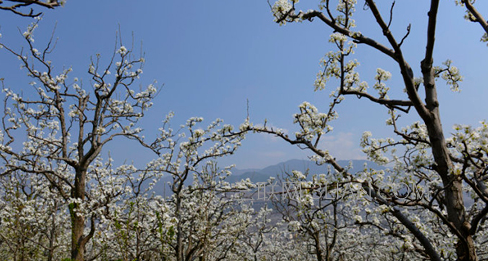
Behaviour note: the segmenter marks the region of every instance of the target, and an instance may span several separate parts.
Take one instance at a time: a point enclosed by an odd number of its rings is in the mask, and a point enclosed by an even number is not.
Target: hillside
[[[327,173],[328,169],[328,164],[319,166],[315,162],[308,160],[301,160],[293,159],[263,168],[244,172],[237,170],[233,171],[233,175],[232,175],[227,179],[229,182],[233,182],[248,178],[254,182],[263,182],[267,181],[271,177],[276,177],[284,174],[289,173],[293,170],[298,170],[305,173],[308,169],[309,174],[316,174]],[[372,162],[364,160],[341,160],[337,162],[343,166],[347,166],[351,161],[352,165],[352,171],[355,172],[361,171],[364,167],[364,163],[369,167],[377,169],[384,169],[384,167],[378,165]],[[234,173],[240,173],[235,176]]]
[[[253,182],[265,182],[272,177],[277,177],[284,174],[289,173],[293,170],[298,170],[305,173],[308,170],[310,174],[316,174],[327,173],[328,169],[328,165],[318,165],[314,162],[309,160],[303,160],[293,159],[273,165],[271,165],[261,169],[232,169],[232,173],[226,180],[231,183],[249,178]],[[357,172],[363,169],[365,163],[369,167],[377,169],[383,169],[385,168],[370,161],[362,160],[341,160],[337,162],[343,166],[347,166],[351,161],[352,165],[352,171]],[[164,195],[164,194],[168,195],[169,189],[167,184],[172,181],[172,177],[167,174],[154,186],[154,191],[158,194]],[[185,182],[189,185],[192,182],[191,178]]]

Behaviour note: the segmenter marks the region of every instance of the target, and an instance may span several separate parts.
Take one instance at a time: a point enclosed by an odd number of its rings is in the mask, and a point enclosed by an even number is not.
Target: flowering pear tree
[[[104,214],[99,225],[102,235],[94,237],[91,252],[98,251],[103,258],[129,260],[139,259],[150,260],[193,260],[197,258],[209,260],[219,260],[228,258],[236,252],[238,239],[246,232],[252,221],[255,214],[253,209],[241,204],[246,195],[245,191],[255,186],[247,180],[230,184],[224,180],[230,175],[230,168],[219,169],[212,159],[233,153],[239,146],[245,132],[241,131],[233,132],[232,126],[222,124],[222,120],[216,120],[205,128],[200,128],[203,118],[191,118],[177,132],[169,127],[170,113],[156,141],[151,146],[160,156],[148,164],[146,170],[163,175],[170,175],[172,181],[168,182],[172,194],[166,197],[150,195],[149,191],[158,181],[159,175],[151,184],[146,194],[126,193],[126,198],[110,206],[110,213]]]
[[[31,9],[27,11],[23,10],[31,6],[41,7],[51,9],[64,5],[65,0],[57,1],[59,0],[48,0],[44,1],[34,0],[7,0],[3,1],[0,1],[0,10],[10,11],[15,14],[25,17],[29,17],[33,18],[41,16],[43,12],[35,12],[33,8],[29,8]]]
[[[243,185],[239,182],[230,186],[235,188],[230,190],[227,185],[221,186],[221,181],[222,173],[216,171],[214,163],[210,162],[202,170],[201,174],[215,176],[208,180],[195,179],[191,186],[186,187],[180,195],[174,194],[169,204],[172,205],[178,201],[178,196],[181,196],[181,205],[180,212],[174,212],[175,220],[177,217],[176,234],[175,240],[172,245],[177,255],[176,260],[193,260],[198,257],[207,260],[220,260],[225,259],[233,252],[235,252],[235,246],[237,239],[246,231],[246,227],[250,226],[251,218],[254,213],[253,209],[240,204],[243,196],[239,193],[234,193],[240,189],[236,188]]]
[[[117,138],[125,138],[134,140],[143,146],[148,147],[140,134],[142,129],[135,126],[144,113],[152,105],[151,101],[157,93],[156,88],[152,84],[136,93],[130,87],[142,72],[143,58],[135,58],[132,51],[123,46],[120,40],[117,48],[107,66],[103,67],[100,63],[101,59],[99,55],[89,64],[90,87],[86,88],[77,77],[69,81],[70,67],[58,72],[48,58],[51,51],[51,41],[41,52],[33,46],[33,33],[39,21],[35,21],[23,35],[28,49],[17,51],[3,44],[0,46],[20,59],[21,65],[32,79],[30,92],[22,96],[19,91],[2,86],[5,94],[4,113],[2,120],[2,142],[1,146],[2,176],[20,172],[42,176],[68,205],[71,225],[71,259],[76,260],[84,260],[85,246],[94,235],[96,229],[97,210],[107,206],[120,191],[106,188],[105,184],[116,187],[126,183],[137,171],[132,167],[113,168],[111,164],[106,165],[110,171],[106,172],[100,170],[104,165],[97,160],[106,144]]]
[[[328,174],[313,175],[312,179],[306,179],[309,175],[308,172],[303,173],[300,171],[294,170],[283,178],[282,187],[284,188],[279,197],[274,197],[273,204],[281,215],[289,230],[296,234],[299,238],[308,243],[307,249],[311,256],[309,257],[319,261],[326,260],[331,260],[335,257],[338,257],[337,250],[339,244],[338,240],[343,231],[349,229],[354,221],[347,198],[351,193],[342,188],[342,182],[337,179],[338,175]],[[355,243],[351,242],[349,246]]]
[[[230,259],[245,259],[262,260],[268,259],[271,257],[276,257],[278,253],[271,251],[270,246],[277,244],[280,239],[279,235],[280,229],[282,227],[280,223],[273,223],[271,216],[273,214],[274,210],[264,205],[251,218],[249,224],[244,232],[239,235],[239,239],[236,245],[234,254]],[[242,205],[247,209],[248,205]]]
[[[361,183],[346,178],[340,173],[329,167],[326,173],[310,175],[308,171],[304,173],[294,170],[284,176],[282,183],[283,191],[278,193],[273,199],[273,205],[282,216],[284,222],[295,236],[297,241],[305,242],[309,259],[320,260],[334,260],[338,259],[353,260],[362,260],[373,259],[382,260],[407,258],[412,259],[419,258],[414,251],[408,251],[409,241],[401,236],[395,237],[393,231],[399,228],[393,224],[389,223],[382,216],[382,211],[371,206],[371,200],[361,200],[369,196],[364,189],[361,189]],[[364,178],[365,172],[361,170],[355,174],[358,179]],[[351,166],[346,166],[347,171],[352,171]]]
[[[370,195],[379,211],[387,221],[379,223],[379,227],[389,224],[394,226],[391,234],[410,242],[404,246],[424,258],[435,260],[447,259],[476,260],[485,254],[485,223],[488,206],[486,183],[488,149],[487,122],[482,122],[479,128],[461,125],[454,126],[456,133],[446,138],[441,120],[437,86],[446,85],[453,91],[458,91],[462,80],[459,69],[449,60],[438,65],[434,64],[433,54],[436,44],[435,37],[440,0],[431,0],[428,12],[425,52],[416,75],[403,51],[402,45],[409,40],[411,29],[410,25],[400,38],[396,37],[391,30],[395,2],[388,6],[389,12],[383,14],[378,6],[386,3],[366,0],[362,6],[363,12],[370,12],[385,39],[372,39],[365,33],[355,30],[356,22],[353,18],[356,8],[356,0],[320,1],[318,10],[301,11],[297,10],[298,0],[278,0],[271,6],[275,21],[281,25],[288,23],[307,21],[322,23],[333,31],[329,39],[338,49],[327,53],[321,64],[324,68],[317,75],[315,90],[321,90],[337,82],[339,86],[331,92],[328,112],[320,113],[317,108],[307,102],[300,105],[300,111],[294,118],[300,129],[292,138],[279,130],[264,126],[244,126],[255,131],[273,134],[292,144],[308,149],[314,153],[313,159],[319,164],[328,163],[346,179],[361,185],[360,189]],[[383,173],[368,168],[359,177],[338,164],[334,157],[320,143],[321,137],[332,131],[331,121],[338,117],[337,108],[347,96],[363,98],[385,109],[390,115],[386,122],[397,138],[374,139],[369,131],[364,133],[361,144],[368,158],[375,162],[390,167]],[[372,91],[356,70],[360,63],[353,56],[358,44],[367,46],[394,62],[400,71],[403,92],[392,92],[387,83],[393,74],[381,68],[377,69]],[[455,1],[466,10],[466,19],[481,25],[483,32],[481,41],[487,42],[488,23],[477,10],[473,1]],[[422,120],[401,128],[400,116],[405,114],[415,114]],[[467,197],[474,198],[473,203]]]
[[[198,257],[222,259],[235,250],[234,244],[250,224],[255,211],[251,208],[241,207],[239,203],[245,193],[237,193],[255,186],[248,180],[231,184],[224,180],[230,173],[228,168],[220,170],[210,160],[234,153],[241,143],[247,130],[234,130],[219,119],[202,128],[202,118],[191,118],[176,131],[170,127],[171,113],[166,117],[155,140],[146,142],[138,123],[152,103],[157,91],[153,84],[136,92],[131,87],[142,73],[143,57],[136,58],[132,51],[117,41],[115,50],[107,65],[103,67],[100,54],[89,64],[88,73],[91,79],[89,87],[77,78],[69,79],[70,68],[57,72],[48,57],[51,50],[51,42],[41,51],[35,48],[33,36],[39,21],[35,21],[23,34],[29,51],[17,51],[2,43],[1,47],[20,59],[21,66],[33,80],[30,84],[32,91],[24,94],[16,88],[7,88],[2,81],[5,96],[2,123],[0,154],[2,164],[0,177],[4,190],[1,195],[2,227],[0,231],[2,249],[10,249],[11,254],[4,258],[60,260],[71,251],[71,260],[114,259],[128,260],[141,259],[148,260],[161,259],[192,260]],[[102,156],[103,148],[114,139],[130,139],[154,153],[155,158],[140,169],[131,164],[115,166],[110,154],[105,160]],[[154,187],[163,175],[171,175],[170,187],[172,194],[168,199],[155,195]]]
[[[33,176],[26,173],[16,172],[8,176],[0,177],[0,191],[2,191],[0,198],[0,259],[5,260],[56,260],[69,250],[69,244],[64,242],[69,242],[69,232],[70,224],[69,215],[65,215],[67,210],[62,199],[58,195],[52,186],[41,176]]]
[[[156,142],[161,142],[160,148],[164,148],[166,152],[161,154],[159,161],[161,162],[159,171],[171,175],[173,181],[169,184],[172,194],[168,202],[171,212],[170,216],[176,221],[169,243],[177,260],[192,260],[197,257],[214,259],[224,258],[231,249],[236,239],[246,229],[240,228],[248,224],[246,217],[253,212],[240,210],[238,203],[242,196],[239,192],[254,187],[252,183],[245,181],[230,184],[224,180],[230,173],[228,167],[220,171],[214,162],[208,160],[231,154],[239,147],[246,131],[238,130],[234,132],[232,125],[222,124],[222,120],[218,119],[205,128],[200,127],[203,118],[194,117],[188,120],[181,130],[176,132],[170,128],[161,129],[161,133]],[[228,237],[234,238],[232,241]]]

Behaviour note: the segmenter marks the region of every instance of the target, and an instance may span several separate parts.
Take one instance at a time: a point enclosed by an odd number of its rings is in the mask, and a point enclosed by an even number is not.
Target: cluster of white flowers
[[[126,55],[128,51],[126,47],[124,46],[119,46],[121,47],[117,50],[117,54],[118,52],[121,56],[125,56]]]
[[[250,129],[253,125],[252,124],[249,120],[250,119],[246,119],[239,127],[239,130],[242,131],[246,131]]]
[[[286,20],[284,16],[288,14],[291,10],[293,7],[292,2],[291,2],[288,0],[277,0],[272,7],[272,12],[275,18],[275,21],[278,21],[279,19],[283,20],[280,22],[280,25],[282,25],[286,24]]]
[[[378,68],[377,71],[377,73],[375,77],[376,82],[373,87],[376,91],[377,90],[380,97],[381,98],[389,99],[387,94],[390,89],[390,88],[383,82],[388,80],[392,77],[391,73],[380,68]]]
[[[292,222],[288,222],[290,223],[288,224],[291,231],[296,231],[300,230],[301,226],[300,222],[296,221],[290,221]]]
[[[328,115],[325,113],[320,113],[316,107],[311,104],[307,102],[303,102],[299,107],[300,113],[294,115],[294,123],[299,123],[301,130],[295,134],[298,139],[304,139],[310,141],[315,137],[332,131],[332,126],[326,124],[327,122],[337,118],[337,114]]]
[[[380,165],[385,165],[390,162],[389,158],[384,155],[384,152],[388,151],[387,150],[383,145],[386,141],[379,139],[371,139],[372,134],[368,131],[364,131],[360,143],[361,147],[363,148],[363,152],[367,155],[369,159],[376,163]],[[388,142],[390,141],[389,139]]]
[[[306,177],[302,172],[297,170],[293,170],[292,172],[295,177],[300,180],[302,179],[306,179]]]
[[[348,38],[344,34],[337,32],[330,34],[329,41],[331,43],[335,43],[339,45],[343,45],[347,42]]]
[[[458,124],[454,125],[454,130],[456,131],[453,136],[446,140],[451,148],[451,152],[461,158],[468,157],[468,155],[475,156],[479,159],[476,160],[483,160],[488,158],[488,121],[481,121],[479,127],[475,128],[469,125],[462,125]],[[453,169],[451,171],[455,174],[460,174],[465,166],[461,164],[455,164]],[[469,164],[467,170],[471,173],[476,173],[479,167],[474,164]]]
[[[338,79],[344,78],[340,87],[346,90],[355,90],[363,92],[367,87],[367,82],[360,82],[359,74],[354,70],[359,66],[359,62],[355,59],[349,60],[342,69],[339,62],[349,55],[354,54],[354,49],[358,46],[353,42],[348,40],[347,36],[337,32],[330,35],[329,42],[334,43],[338,46],[339,50],[335,52],[329,51],[322,60],[321,58],[320,65],[323,69],[317,73],[316,79],[314,84],[315,88],[315,91],[324,89],[326,84],[331,78]]]
[[[441,75],[442,79],[444,79],[446,82],[450,87],[451,91],[456,92],[461,92],[459,84],[463,79],[463,76],[460,74],[459,69],[455,66],[452,65],[452,61],[448,60],[443,63],[443,65],[447,68],[441,71],[443,71]]]
[[[34,41],[33,34],[35,30],[38,26],[38,21],[39,20],[35,21],[28,26],[27,30],[23,32],[23,36],[29,41],[33,43]]]

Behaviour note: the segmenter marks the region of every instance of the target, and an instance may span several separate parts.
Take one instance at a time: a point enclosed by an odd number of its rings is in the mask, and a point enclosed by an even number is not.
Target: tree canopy
[[[11,45],[1,37],[0,51],[18,59],[20,68],[31,82],[28,86],[11,82],[7,72],[0,76],[4,100],[0,134],[0,258],[8,260],[368,260],[483,260],[487,258],[488,170],[488,122],[482,119],[478,126],[465,125],[461,117],[451,132],[443,125],[444,93],[451,91],[456,93],[466,88],[463,68],[450,59],[437,61],[435,51],[450,43],[437,40],[441,17],[451,15],[442,12],[443,1],[433,0],[424,5],[423,37],[409,22],[402,28],[395,24],[400,15],[396,1],[321,0],[314,9],[302,12],[299,0],[280,0],[268,3],[275,23],[288,26],[275,30],[289,30],[288,24],[305,27],[318,24],[327,29],[328,43],[312,88],[316,93],[329,92],[328,99],[315,106],[312,102],[302,102],[292,118],[296,131],[255,120],[248,105],[246,117],[237,128],[219,119],[206,123],[202,117],[192,117],[175,129],[172,111],[157,111],[162,123],[145,125],[144,120],[155,103],[170,99],[186,103],[185,97],[159,97],[162,85],[142,80],[146,56],[137,44],[117,33],[111,54],[94,54],[83,74],[53,59],[57,43],[55,34],[34,34],[42,22],[41,13],[28,8],[54,8],[63,4],[57,1],[0,1],[0,9],[20,17],[36,18],[21,35],[22,45]],[[253,133],[264,134],[304,150],[314,163],[323,167],[321,173],[291,169],[265,182],[253,182],[250,178],[230,183],[233,167],[219,167],[220,160],[237,152]],[[365,164],[362,170],[340,163],[326,139],[334,133],[334,124],[354,107],[360,110],[366,105],[384,110],[384,115],[368,114],[371,120],[381,119],[392,136],[379,137],[366,128],[359,142],[366,159],[376,164]],[[488,24],[474,1],[453,1],[459,9],[465,10],[465,25],[479,28],[476,45],[488,43]],[[122,142],[133,150],[150,156],[142,163],[115,158],[109,151],[110,145]],[[372,51],[375,58],[364,62],[373,68],[367,76],[361,68],[363,54]],[[301,66],[289,57],[290,66]],[[471,109],[472,113],[484,118],[484,114]],[[388,68],[378,65],[384,61],[388,61]]]

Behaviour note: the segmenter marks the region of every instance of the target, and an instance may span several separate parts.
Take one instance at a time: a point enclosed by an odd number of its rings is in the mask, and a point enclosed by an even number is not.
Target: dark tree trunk
[[[70,210],[72,230],[71,258],[74,261],[84,261],[85,246],[89,238],[84,236],[85,222],[85,216],[76,214],[76,212],[79,212],[80,205],[76,202],[70,204]],[[85,198],[86,174],[86,170],[80,169],[76,169],[75,184],[72,194],[72,197],[83,202]]]

